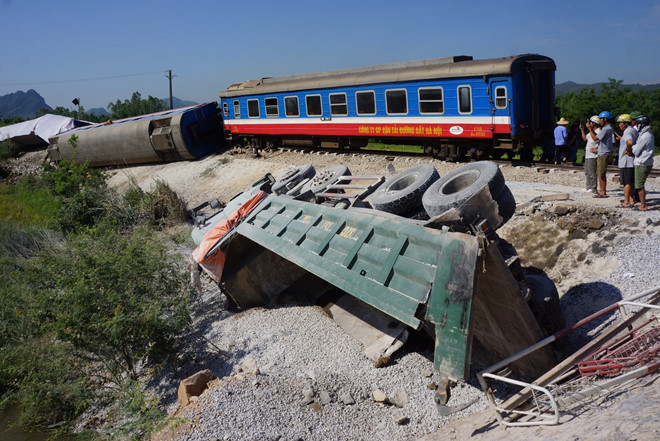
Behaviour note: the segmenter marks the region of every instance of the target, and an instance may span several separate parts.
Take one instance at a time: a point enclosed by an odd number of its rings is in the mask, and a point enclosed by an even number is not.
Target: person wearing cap
[[[634,179],[634,160],[633,156],[628,154],[627,141],[632,140],[633,145],[639,135],[637,131],[631,126],[632,122],[631,114],[620,114],[616,120],[622,133],[619,142],[619,155],[618,166],[620,170],[620,182],[624,189],[624,199],[620,206],[626,208],[632,208],[634,205],[634,193],[633,189]]]
[[[634,156],[634,185],[639,195],[640,203],[639,207],[634,207],[635,210],[644,211],[649,210],[646,203],[645,186],[645,182],[653,166],[653,157],[655,146],[654,141],[654,137],[650,130],[650,118],[646,115],[640,115],[636,120],[639,136],[635,142],[628,141],[627,146],[630,146],[628,154],[632,153]]]
[[[606,177],[608,160],[613,150],[613,131],[610,124],[611,118],[611,113],[608,111],[602,111],[598,116],[600,122],[601,130],[597,135],[595,132],[593,126],[588,127],[590,134],[594,137],[598,138],[597,172],[599,187],[598,193],[593,196],[595,198],[607,198],[606,187],[607,182]]]
[[[630,115],[632,120],[632,124],[631,125],[633,128],[634,129],[638,131],[636,125],[636,118],[640,116],[642,112],[634,111],[630,113]]]
[[[561,164],[563,160],[567,155],[568,141],[568,133],[566,127],[569,123],[569,121],[562,117],[557,123],[557,127],[554,129],[555,147],[555,153],[553,161],[555,165]]]
[[[598,140],[597,135],[600,131],[600,120],[597,115],[593,115],[586,123],[586,127],[590,126],[590,125],[594,127],[594,135],[591,134],[588,128],[585,131],[585,124],[581,123],[580,128],[582,139],[586,142],[584,162],[584,166],[586,178],[586,191],[590,191],[594,194],[598,194],[597,187],[597,164]]]

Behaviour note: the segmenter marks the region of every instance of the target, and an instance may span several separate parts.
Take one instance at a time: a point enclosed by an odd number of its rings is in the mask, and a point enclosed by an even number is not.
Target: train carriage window
[[[228,117],[229,111],[228,112],[228,107],[227,103],[223,103],[223,109],[224,117]]]
[[[278,99],[273,97],[274,98],[267,98],[264,100],[266,111],[266,116],[269,117],[278,117],[279,115],[278,104]]]
[[[356,99],[357,115],[376,115],[375,93],[372,91],[365,91],[363,92],[356,92]]]
[[[408,114],[407,97],[407,91],[404,89],[398,89],[396,90],[388,90],[385,92],[386,98],[386,108],[387,114]]]
[[[467,114],[472,113],[472,105],[471,86],[459,86],[457,90],[458,100],[458,110],[459,114]]]
[[[338,93],[329,95],[330,103],[330,107],[331,115],[347,115],[348,113],[347,98],[345,93]]]
[[[496,108],[501,109],[505,109],[507,106],[507,90],[505,86],[497,86],[495,89],[495,104]]]
[[[295,117],[299,116],[299,110],[298,97],[292,96],[294,97],[284,97],[286,117]]]
[[[443,88],[420,88],[418,91],[418,96],[420,109],[420,113],[425,114],[440,114],[444,113],[444,105]]]
[[[306,105],[307,116],[321,116],[322,114],[321,95],[308,95],[305,97]]]
[[[240,102],[237,100],[236,99],[233,103],[234,111],[235,118],[240,118]]]
[[[257,99],[251,99],[247,101],[248,107],[248,116],[251,118],[260,118],[259,103]]]

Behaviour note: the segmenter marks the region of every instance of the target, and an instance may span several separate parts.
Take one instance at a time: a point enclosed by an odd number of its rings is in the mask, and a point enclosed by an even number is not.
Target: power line
[[[150,72],[118,75],[101,77],[90,78],[76,79],[66,80],[44,81],[38,82],[16,83],[0,83],[0,86],[4,87],[7,86],[28,86],[33,85],[54,84],[67,83],[89,81],[105,80],[110,79],[140,76],[158,74],[162,73],[162,71],[153,71],[155,72]]]

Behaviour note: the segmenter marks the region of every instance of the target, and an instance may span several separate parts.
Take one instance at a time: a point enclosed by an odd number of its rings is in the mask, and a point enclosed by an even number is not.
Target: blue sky
[[[3,37],[0,41],[0,95],[35,88],[51,107],[61,106],[73,109],[72,98],[79,98],[84,108],[106,107],[109,102],[129,99],[133,92],[165,98],[169,93],[165,70],[174,72],[173,94],[181,99],[202,102],[216,101],[219,92],[232,83],[252,79],[457,55],[472,55],[475,59],[492,58],[525,53],[538,53],[552,57],[557,65],[556,82],[596,83],[613,78],[629,83],[660,83],[660,0],[625,2],[606,0],[589,2],[517,0],[489,1],[353,0],[307,1],[135,0],[90,1],[0,0],[0,20]]]

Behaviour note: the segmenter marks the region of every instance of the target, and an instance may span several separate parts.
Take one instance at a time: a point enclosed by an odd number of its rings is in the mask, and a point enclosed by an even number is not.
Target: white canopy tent
[[[72,118],[58,115],[47,114],[38,118],[7,126],[0,128],[0,141],[11,139],[17,143],[28,146],[46,146],[50,137],[54,136],[74,128],[91,124],[86,122],[76,120]]]

